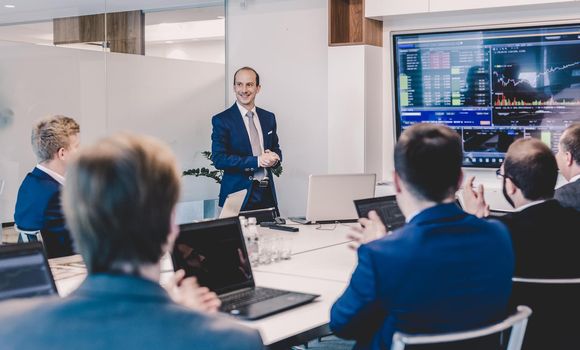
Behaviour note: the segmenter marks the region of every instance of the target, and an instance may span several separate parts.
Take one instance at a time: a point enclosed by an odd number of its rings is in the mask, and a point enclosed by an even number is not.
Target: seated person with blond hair
[[[61,189],[65,181],[66,166],[79,146],[79,138],[80,128],[74,119],[60,115],[56,115],[40,119],[32,129],[31,138],[32,147],[39,163],[28,173],[19,188],[14,215],[15,224],[20,231],[31,233],[40,231],[45,249],[49,258],[73,255],[74,251],[72,242],[61,207]],[[32,234],[27,234],[29,240],[37,240],[36,236]]]

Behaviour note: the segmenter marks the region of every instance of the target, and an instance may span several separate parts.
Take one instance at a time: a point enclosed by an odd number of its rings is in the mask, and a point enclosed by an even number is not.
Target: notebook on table
[[[393,195],[389,196],[370,198],[358,200],[354,200],[354,202],[359,218],[368,217],[368,213],[372,210],[376,211],[388,231],[392,231],[405,225],[405,218],[397,203],[396,196]]]
[[[182,225],[180,227],[180,234],[175,244],[172,256],[174,270],[182,269],[186,271],[186,276],[195,276],[199,284],[207,287],[218,295],[222,302],[221,311],[239,318],[251,320],[260,318],[311,302],[320,295],[293,292],[284,290],[256,287],[245,244],[239,220],[235,217]]]
[[[0,300],[15,298],[31,297],[47,295],[58,295],[55,283],[41,242],[31,242],[18,244],[0,245]]]

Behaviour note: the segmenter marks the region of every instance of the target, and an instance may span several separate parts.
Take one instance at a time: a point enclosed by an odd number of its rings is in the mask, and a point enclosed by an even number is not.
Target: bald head
[[[509,148],[503,165],[505,174],[522,192],[525,198],[529,200],[536,200],[553,198],[553,196],[558,174],[558,169],[556,160],[550,148],[541,141],[537,139],[528,138],[515,141]]]

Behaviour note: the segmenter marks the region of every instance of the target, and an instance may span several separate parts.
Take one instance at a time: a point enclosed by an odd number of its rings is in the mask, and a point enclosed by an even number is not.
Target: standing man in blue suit
[[[332,307],[330,327],[339,337],[356,340],[356,349],[389,349],[394,331],[410,333],[436,333],[460,331],[488,325],[506,317],[514,264],[511,242],[507,228],[498,222],[483,220],[462,211],[455,203],[455,193],[462,181],[462,151],[460,138],[456,132],[442,125],[417,124],[404,131],[395,148],[395,170],[393,175],[398,204],[407,220],[406,225],[388,235],[376,212],[371,212],[368,219],[361,219],[362,229],[352,233],[361,244],[358,250],[358,264],[345,291]]]
[[[212,159],[217,169],[224,170],[219,197],[219,206],[223,206],[226,198],[229,194],[245,189],[248,191],[241,210],[250,210],[277,207],[277,199],[271,169],[279,166],[282,159],[282,153],[279,144],[276,121],[274,114],[255,106],[255,99],[261,88],[259,75],[255,70],[249,67],[242,67],[234,75],[234,90],[237,102],[228,109],[212,117]]]
[[[61,207],[60,193],[65,180],[66,165],[79,146],[79,138],[80,128],[74,119],[59,114],[42,119],[33,127],[31,138],[32,147],[39,162],[31,172],[27,174],[20,187],[18,193],[14,217],[18,229],[24,231],[40,231],[45,249],[49,258],[65,256],[74,254],[72,242]],[[33,235],[29,239],[36,239]]]

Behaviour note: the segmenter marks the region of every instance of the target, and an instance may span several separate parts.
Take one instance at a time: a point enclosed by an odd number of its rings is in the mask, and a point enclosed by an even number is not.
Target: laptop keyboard
[[[258,303],[258,302],[274,298],[289,293],[288,291],[274,289],[264,288],[256,288],[234,293],[220,297],[222,303],[221,310],[226,312],[246,306],[252,304]]]

